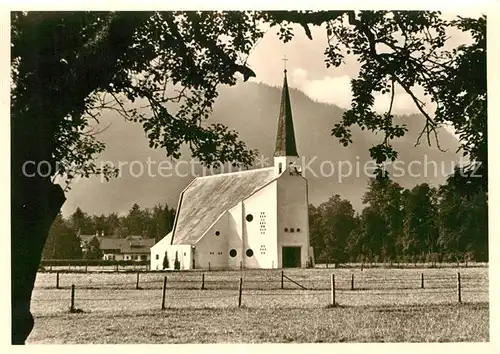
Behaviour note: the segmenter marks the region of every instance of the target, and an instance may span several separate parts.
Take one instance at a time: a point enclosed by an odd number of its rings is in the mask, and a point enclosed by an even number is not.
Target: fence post
[[[73,313],[75,312],[74,302],[75,294],[75,286],[76,285],[72,284],[71,291],[71,297],[70,312]]]
[[[204,290],[205,288],[205,275],[206,274],[202,273],[202,282],[201,289]]]
[[[137,272],[136,281],[136,288],[138,291],[139,287],[139,275],[140,277],[139,272]]]
[[[335,278],[334,274],[331,274],[331,304],[334,308],[336,306],[335,295]]]
[[[242,270],[242,261],[240,261],[240,270]]]
[[[461,283],[460,272],[458,272],[458,279],[457,277],[458,283],[458,302],[460,303],[462,302],[461,295]]]
[[[85,265],[85,273],[87,273],[88,262],[86,262]]]
[[[421,273],[421,288],[424,289],[424,273]]]
[[[211,265],[209,261],[208,263],[208,271],[212,270],[211,269]]]
[[[242,280],[243,282],[242,278],[240,278],[239,287],[238,305],[238,307],[241,307],[242,293]]]
[[[351,290],[354,290],[354,274],[352,274],[351,279]]]
[[[281,271],[281,289],[284,289],[284,271]]]
[[[162,305],[161,309],[164,310],[165,310],[165,302],[166,292],[167,276],[165,276],[164,279],[163,287],[162,298]]]
[[[59,271],[57,271],[56,276],[56,289],[57,289],[61,288],[59,286]]]
[[[118,262],[116,265],[116,270],[114,271],[118,272]]]

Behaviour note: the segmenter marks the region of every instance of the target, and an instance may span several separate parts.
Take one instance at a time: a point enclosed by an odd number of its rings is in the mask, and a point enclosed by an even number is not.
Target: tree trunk
[[[34,323],[30,310],[31,295],[45,242],[50,228],[65,200],[62,188],[52,183],[49,176],[55,172],[54,157],[58,128],[62,119],[70,113],[82,113],[86,98],[94,91],[107,85],[116,71],[117,60],[121,57],[132,42],[136,28],[144,23],[152,14],[151,12],[121,12],[110,15],[110,22],[104,34],[90,41],[88,46],[81,46],[79,54],[80,60],[72,64],[70,72],[61,59],[60,42],[64,37],[64,27],[59,26],[60,13],[40,12],[30,12],[27,17],[28,25],[23,34],[23,43],[30,48],[30,54],[23,56],[18,68],[20,74],[11,103],[11,295],[12,317],[12,344],[24,344],[33,327]],[[35,169],[40,166],[51,169],[47,175]],[[29,172],[24,168],[29,163]]]
[[[44,186],[39,185],[41,191],[35,195],[29,195],[30,202],[22,205],[12,199],[11,203],[11,288],[12,324],[12,344],[24,344],[34,325],[34,321],[30,311],[31,296],[44,245],[50,228],[64,201],[64,195],[60,187],[52,184],[48,181]],[[15,193],[12,193],[14,199]]]
[[[20,114],[12,113],[11,120],[11,281],[12,331],[11,336],[12,344],[24,344],[33,327],[34,323],[30,310],[30,302],[36,276],[46,239],[51,226],[65,200],[64,194],[61,187],[52,183],[49,176],[44,177],[52,162],[53,127],[35,113],[27,112]],[[46,167],[46,171],[36,171],[37,165]]]

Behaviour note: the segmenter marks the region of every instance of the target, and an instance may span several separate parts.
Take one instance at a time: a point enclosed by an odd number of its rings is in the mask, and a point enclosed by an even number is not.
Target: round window
[[[299,232],[300,232],[300,228],[297,228],[296,231]]]
[[[284,231],[287,232],[288,232],[288,228],[284,228]]]
[[[238,252],[234,249],[231,249],[229,253],[230,256],[234,258],[235,256],[236,258],[237,253]]]
[[[246,253],[247,257],[252,257],[253,255],[254,254],[252,249],[247,249]]]
[[[246,219],[249,223],[250,222],[253,220],[253,215],[251,214],[247,214]]]
[[[215,233],[216,236],[219,236],[220,234],[219,230],[218,232],[217,230]]]

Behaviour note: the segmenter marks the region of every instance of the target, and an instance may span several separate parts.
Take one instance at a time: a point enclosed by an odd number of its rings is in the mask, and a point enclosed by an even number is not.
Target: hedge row
[[[42,260],[39,265],[43,267],[52,266],[111,266],[116,265],[120,266],[141,265],[146,265],[150,264],[150,260],[143,260],[139,261],[133,260],[112,260],[90,259],[73,259],[69,260],[53,259],[48,260]]]

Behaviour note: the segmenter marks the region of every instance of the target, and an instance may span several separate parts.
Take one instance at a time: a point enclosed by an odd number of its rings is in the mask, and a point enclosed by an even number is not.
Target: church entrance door
[[[301,247],[287,247],[283,246],[282,249],[282,258],[283,268],[288,268],[301,267]]]

